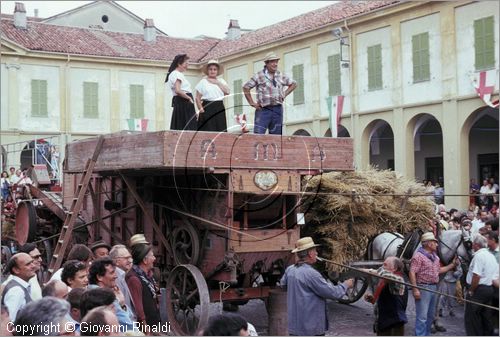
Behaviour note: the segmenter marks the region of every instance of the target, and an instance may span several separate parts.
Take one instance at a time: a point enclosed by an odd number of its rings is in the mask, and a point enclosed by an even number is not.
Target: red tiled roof
[[[185,39],[162,36],[156,36],[156,42],[145,42],[143,34],[123,33],[92,29],[62,26],[28,21],[27,29],[19,29],[14,26],[12,19],[2,19],[0,28],[2,37],[30,50],[37,50],[56,53],[88,55],[151,60],[171,61],[177,53],[187,53],[194,62],[200,60],[219,40],[211,38],[203,39]]]
[[[45,18],[37,17],[27,16],[27,21],[34,21],[39,22],[45,20]],[[0,16],[3,20],[5,18],[9,19],[13,19],[13,14],[7,14],[1,13]]]
[[[305,32],[364,13],[371,11],[396,3],[402,2],[402,0],[384,0],[380,1],[344,1],[300,15],[272,25],[244,34],[238,40],[223,40],[204,57],[202,61],[206,61],[210,59],[216,59],[222,56],[227,56],[250,48],[259,46],[276,41],[282,38]]]
[[[53,25],[45,23],[35,22],[38,18],[28,18],[27,29],[18,29],[13,26],[13,16],[1,14],[1,37],[30,50],[37,50],[56,53],[103,56],[136,59],[171,61],[177,53],[187,53],[191,58],[192,62],[203,62],[210,59],[230,55],[251,48],[274,42],[280,39],[322,27],[329,24],[390,5],[405,0],[382,0],[380,1],[343,1],[242,35],[238,40],[221,40],[213,38],[195,39],[176,38],[165,36],[156,36],[156,42],[145,42],[142,34],[125,33],[83,28]]]

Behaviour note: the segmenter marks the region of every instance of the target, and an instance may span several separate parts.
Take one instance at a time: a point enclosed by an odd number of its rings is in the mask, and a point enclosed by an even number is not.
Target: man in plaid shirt
[[[254,133],[263,134],[269,129],[269,134],[282,134],[283,114],[282,104],[284,100],[297,86],[296,82],[292,79],[283,74],[277,70],[278,66],[279,58],[275,53],[271,52],[266,55],[264,60],[265,64],[264,69],[255,74],[243,87],[243,91],[249,104],[256,109],[255,114],[254,129]],[[250,93],[251,88],[256,88],[257,96],[257,103],[255,103]],[[284,87],[288,88],[284,92]]]
[[[422,247],[416,250],[411,260],[411,265],[409,275],[411,284],[415,286],[417,285],[427,289],[437,291],[437,285],[439,281],[439,274],[447,272],[455,268],[456,264],[460,262],[455,258],[449,265],[441,267],[439,258],[436,253],[438,245],[438,242],[432,232],[427,232],[422,235],[421,239]],[[437,298],[437,294],[427,291],[422,291],[414,287],[412,290],[415,301],[416,313],[415,336],[428,336],[431,332],[431,328],[434,318]]]

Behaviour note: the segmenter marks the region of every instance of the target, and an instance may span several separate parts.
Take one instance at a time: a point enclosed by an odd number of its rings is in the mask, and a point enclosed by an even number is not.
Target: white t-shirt
[[[204,77],[197,85],[195,89],[202,95],[202,100],[213,101],[222,101],[224,97],[224,93],[219,86],[210,82]],[[228,86],[224,79],[220,78],[219,80],[223,85]]]
[[[492,281],[498,277],[499,269],[499,265],[494,255],[489,252],[487,248],[482,248],[475,252],[469,268],[469,270],[466,279],[467,284],[471,285],[473,273],[479,275],[480,279],[479,284],[482,285],[492,286]]]
[[[191,86],[189,82],[185,77],[183,73],[176,70],[174,70],[174,71],[170,73],[169,78],[167,83],[171,90],[173,96],[178,96],[175,92],[175,84],[177,80],[181,80],[181,84],[180,89],[185,92],[188,93],[192,93],[192,91]]]

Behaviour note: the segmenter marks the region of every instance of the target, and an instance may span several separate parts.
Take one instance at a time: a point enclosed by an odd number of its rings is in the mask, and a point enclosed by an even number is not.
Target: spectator
[[[52,297],[46,297],[28,304],[20,310],[14,323],[14,335],[33,336],[40,336],[44,335],[49,336],[70,335],[74,335],[74,333],[71,329],[67,329],[68,325],[67,324],[66,316],[69,311],[69,304],[65,301]]]
[[[0,320],[0,336],[8,336],[12,335],[11,330],[11,328],[9,328],[10,322],[12,325],[9,315],[8,308],[4,305],[2,303],[1,307]]]
[[[26,253],[33,259],[33,270],[35,274],[28,282],[30,285],[30,294],[32,301],[37,300],[42,298],[42,291],[36,274],[40,271],[42,259],[39,251],[34,243],[26,243],[19,248],[19,252]],[[12,276],[9,276],[2,286],[6,286],[8,282],[12,279]]]
[[[83,262],[86,266],[86,268],[88,268],[93,258],[93,254],[91,250],[86,246],[82,244],[75,244],[70,251],[68,255],[67,260],[77,260]],[[61,280],[61,275],[63,268],[61,268],[53,274],[50,280],[57,279]]]
[[[132,320],[135,321],[136,320],[135,307],[134,307],[130,291],[127,284],[125,280],[125,276],[128,271],[132,268],[132,264],[133,260],[131,255],[126,246],[122,245],[114,245],[110,252],[110,258],[112,258],[116,266],[116,273],[117,275],[116,284],[123,294],[125,298],[125,302],[128,308],[131,310],[130,315]]]
[[[207,326],[203,330],[203,336],[248,336],[248,325],[246,320],[239,315],[235,314],[225,314],[223,315],[217,315],[211,318]]]
[[[92,309],[101,306],[108,306],[112,311],[114,308],[114,304],[113,304],[116,299],[114,292],[110,289],[104,288],[96,288],[87,290],[81,295],[80,302],[80,316],[83,317]]]
[[[80,331],[81,313],[80,315],[81,298],[86,289],[80,288],[75,288],[70,291],[67,296],[67,300],[70,305],[70,311],[66,318],[67,318],[68,322],[72,322],[75,327],[75,332],[79,333]]]
[[[487,235],[487,240],[488,246],[490,253],[492,253],[498,261],[499,259],[499,254],[498,235],[498,231],[490,231]]]
[[[454,296],[455,294],[457,282],[461,278],[463,273],[462,268],[459,262],[455,267],[455,268],[447,272],[446,273],[443,280],[439,283],[440,287],[439,292],[440,292],[448,296],[441,296],[440,294],[439,305],[439,316],[442,317],[446,309],[448,312],[449,316],[454,317],[455,315],[453,308],[456,302],[456,301],[449,296]]]
[[[481,210],[479,214],[479,218],[472,221],[472,229],[471,229],[473,234],[478,233],[479,229],[483,227],[488,219],[488,212],[484,210]]]
[[[99,240],[94,243],[91,247],[91,251],[92,251],[95,258],[100,258],[107,257],[109,256],[109,252],[111,248],[110,245],[101,240]]]
[[[125,278],[131,294],[132,299],[134,304],[138,322],[143,326],[148,325],[156,325],[161,321],[158,306],[158,298],[157,294],[158,290],[152,274],[155,258],[153,251],[151,246],[144,244],[135,244],[132,248],[133,265],[131,270],[126,274]]]
[[[425,188],[425,192],[428,196],[429,194],[429,199],[432,201],[434,201],[434,195],[435,187],[433,185],[431,180],[429,180]]]
[[[144,234],[134,234],[130,239],[129,245],[130,249],[133,249],[134,246],[138,244],[142,244],[149,245],[149,243],[145,238]]]
[[[8,309],[12,321],[15,321],[17,312],[28,303],[32,301],[30,290],[31,286],[28,282],[31,278],[35,276],[33,261],[29,254],[23,253],[17,253],[11,257],[6,266],[7,271],[12,275],[12,279],[5,285],[3,292],[2,302]]]
[[[297,262],[287,268],[280,282],[281,286],[287,289],[288,333],[295,335],[306,335],[311,336],[324,334],[328,327],[326,299],[338,299],[345,295],[346,291],[353,286],[353,280],[350,279],[336,286],[326,281],[324,277],[312,266],[317,260],[317,256],[316,245],[311,237],[305,237],[300,239],[296,243],[296,248],[291,252],[297,254]]]
[[[421,239],[422,247],[415,252],[411,260],[411,265],[409,275],[410,281],[412,285],[421,287],[436,291],[439,280],[439,274],[447,272],[455,267],[457,260],[444,267],[440,267],[440,260],[436,253],[438,245],[438,242],[431,231],[422,235]],[[420,291],[417,287],[413,287],[413,295],[415,300],[416,314],[415,336],[429,336],[431,332],[431,328],[434,318],[437,298],[436,294],[428,291]]]
[[[1,174],[0,182],[1,190],[1,196],[3,201],[7,200],[7,196],[10,195],[10,182],[9,180],[7,171],[3,171]]]
[[[18,169],[14,172],[16,173],[10,176],[10,181],[11,185],[17,184],[21,178],[21,175],[22,171]]]
[[[49,282],[48,282],[46,286],[44,288],[42,292],[42,296],[45,297],[50,296],[65,300],[68,294],[68,287],[63,281],[57,280],[53,280]]]
[[[105,306],[101,306],[95,308],[91,310],[82,318],[81,327],[81,336],[120,336],[122,331],[123,332],[115,314],[112,310]]]
[[[444,188],[438,183],[436,183],[434,191],[434,195],[435,203],[438,204],[443,204],[444,202]]]
[[[94,260],[89,270],[89,289],[100,288],[106,288],[112,290],[116,297],[114,304],[115,313],[121,326],[125,326],[127,330],[134,330],[134,325],[129,315],[130,310],[126,305],[124,295],[116,285],[116,281],[117,277],[116,272],[116,267],[110,257]]]
[[[494,199],[492,194],[496,193],[495,189],[488,179],[484,179],[483,182],[483,186],[481,186],[480,191],[481,196],[480,197],[482,206],[486,206],[488,210],[492,207]]]
[[[65,262],[63,266],[61,276],[61,280],[72,289],[77,288],[86,288],[88,285],[88,273],[86,264],[80,261],[76,260],[70,260]]]
[[[491,253],[487,250],[487,238],[477,233],[474,237],[472,247],[475,253],[468,270],[466,279],[468,291],[467,292],[467,299],[476,302],[489,305],[494,294],[493,280],[498,279],[499,267],[498,262]],[[466,302],[464,318],[466,332],[468,336],[482,336],[491,335],[492,331],[492,327],[490,321],[490,316],[488,310],[484,307]]]
[[[375,305],[375,322],[374,327],[378,336],[405,336],[404,327],[408,320],[406,315],[406,311],[408,295],[406,288],[403,284],[389,281],[384,279],[380,279],[377,286],[374,294],[367,293],[364,299]],[[383,265],[378,271],[372,270],[365,270],[365,271],[401,282],[404,282],[403,273],[404,264],[398,257],[387,257],[383,263]]]
[[[489,182],[493,189],[495,194],[499,193],[499,186],[496,182],[495,184],[495,180],[493,177],[489,179]]]

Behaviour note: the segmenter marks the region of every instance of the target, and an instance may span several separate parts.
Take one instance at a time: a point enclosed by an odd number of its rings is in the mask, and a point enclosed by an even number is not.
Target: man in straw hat
[[[253,76],[243,87],[243,91],[249,104],[256,109],[255,114],[254,129],[254,133],[261,134],[265,134],[266,130],[269,129],[269,134],[282,134],[283,114],[282,105],[285,99],[297,86],[295,81],[278,71],[278,63],[280,58],[274,52],[269,52],[264,59],[264,68]],[[257,103],[255,103],[250,93],[251,88],[256,88],[257,94]],[[288,88],[284,92],[284,87]]]
[[[290,335],[324,335],[328,327],[326,299],[338,299],[345,295],[347,290],[353,287],[353,280],[349,279],[336,286],[329,282],[315,269],[311,266],[317,261],[317,255],[316,247],[320,245],[315,244],[311,237],[305,237],[298,240],[295,249],[291,252],[297,254],[297,263],[288,267],[280,282],[282,287],[287,288],[288,331]]]
[[[411,260],[411,265],[409,275],[410,281],[412,285],[426,288],[430,290],[437,291],[437,285],[439,281],[439,274],[448,272],[454,268],[459,262],[456,257],[449,265],[441,267],[439,258],[436,253],[438,245],[438,241],[432,232],[425,232],[421,238],[421,246],[414,254]],[[412,289],[415,300],[416,314],[415,335],[420,336],[427,336],[431,334],[431,327],[434,319],[436,307],[437,294],[427,291],[421,291],[415,287]]]

